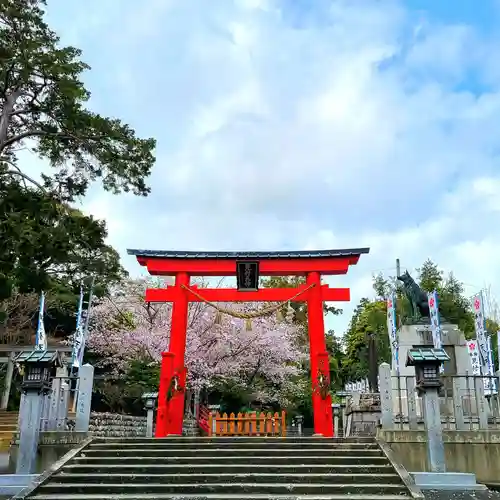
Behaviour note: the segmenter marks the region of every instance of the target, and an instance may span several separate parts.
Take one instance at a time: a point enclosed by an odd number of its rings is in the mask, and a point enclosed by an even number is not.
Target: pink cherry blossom
[[[247,331],[244,320],[223,314],[221,324],[215,324],[216,310],[206,303],[191,303],[189,308],[185,363],[188,370],[188,387],[211,388],[218,382],[226,382],[234,386],[252,390],[254,399],[263,402],[276,400],[283,404],[287,394],[303,392],[305,383],[298,381],[299,375],[303,375],[303,366],[308,354],[300,341],[301,332],[299,328],[286,322],[278,322],[275,314],[262,318],[252,319],[252,331]],[[143,300],[146,287],[165,287],[161,280],[145,278],[126,281],[107,298],[103,299],[93,310],[87,348],[104,357],[102,364],[113,370],[116,375],[124,371],[132,360],[141,359],[159,362],[162,351],[168,351],[172,305],[168,304],[148,304]],[[232,311],[262,310],[270,304],[234,304],[217,304]]]

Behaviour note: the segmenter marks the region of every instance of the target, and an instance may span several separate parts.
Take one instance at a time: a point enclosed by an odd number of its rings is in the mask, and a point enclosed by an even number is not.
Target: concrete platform
[[[20,474],[0,474],[0,495],[15,495],[23,489],[34,481],[38,476],[37,474],[24,475]]]
[[[477,483],[475,474],[471,473],[462,473],[448,472],[442,473],[420,472],[412,472],[410,473],[414,480],[416,486],[422,490],[453,490],[457,491],[472,490],[476,491],[487,490],[485,485]]]

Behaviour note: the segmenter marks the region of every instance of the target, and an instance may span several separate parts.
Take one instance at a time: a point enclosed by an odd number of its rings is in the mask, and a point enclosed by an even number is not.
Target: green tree
[[[336,391],[342,389],[347,381],[345,361],[345,355],[341,340],[336,336],[334,331],[330,330],[326,336],[326,348],[329,355],[330,374],[330,378],[332,389]]]
[[[13,286],[22,293],[35,292],[61,286],[77,290],[80,283],[95,275],[97,291],[101,290],[123,278],[126,273],[119,263],[119,254],[105,242],[107,235],[105,223],[72,208],[54,203],[41,191],[27,190],[15,181],[0,185],[0,232],[3,244],[0,253],[0,274],[8,285],[3,287],[3,298],[7,298]]]
[[[387,298],[391,292],[393,288],[390,279],[385,278],[381,272],[376,275],[372,276],[373,283],[372,284],[373,290],[375,291],[377,298],[382,300]]]
[[[452,272],[445,277],[443,271],[439,269],[437,265],[428,259],[424,263],[418,271],[419,275],[419,283],[422,289],[428,292],[435,290],[438,292],[440,313],[446,321],[457,325],[463,331],[467,338],[471,338],[475,335],[474,330],[474,321],[469,298],[464,296],[464,291],[463,284],[456,278]]]
[[[119,120],[104,117],[86,108],[90,93],[82,84],[82,73],[91,68],[80,60],[81,51],[77,48],[61,46],[59,38],[44,21],[45,0],[3,0],[0,4],[0,164],[0,177],[15,176],[33,181],[19,167],[15,153],[29,140],[40,157],[46,159],[55,170],[55,175],[43,177],[45,187],[57,195],[59,200],[71,200],[86,193],[90,181],[100,178],[105,189],[116,192],[132,190],[136,194],[145,195],[150,191],[145,182],[154,163],[153,150],[155,146],[155,139],[138,139],[133,130]]]
[[[368,357],[368,335],[374,335],[375,339],[379,363],[391,361],[391,352],[389,338],[387,330],[387,323],[386,302],[379,300],[370,301],[369,299],[363,297],[355,310],[347,331],[344,336],[345,356],[343,360],[345,368],[346,378],[353,380],[359,379],[367,377],[369,372]]]
[[[116,251],[104,244],[106,229],[104,224],[71,208],[68,204],[86,193],[90,183],[99,179],[105,189],[114,193],[130,191],[138,195],[146,195],[150,192],[145,182],[154,163],[155,140],[138,138],[131,128],[117,119],[104,117],[86,107],[90,94],[82,82],[83,73],[91,68],[80,60],[81,51],[73,47],[61,46],[59,38],[44,21],[45,0],[5,0],[0,3],[0,205],[0,300],[10,296],[13,290],[29,292],[53,287],[60,293],[75,293],[76,283],[91,274],[97,277],[97,292],[123,275]],[[16,153],[27,146],[52,167],[51,175],[43,175],[41,184],[29,177],[23,170]]]
[[[305,278],[300,276],[279,276],[266,278],[261,280],[262,286],[266,288],[295,288],[306,283]],[[308,330],[307,307],[307,303],[303,301],[298,302],[291,301],[290,304],[294,311],[294,323],[303,327],[303,331],[307,334]],[[342,309],[340,309],[328,304],[323,304],[324,312],[329,314],[338,315],[342,313]],[[284,305],[281,312],[285,316],[287,305]]]
[[[417,269],[418,277],[419,284],[422,289],[427,292],[432,292],[440,288],[443,282],[443,271],[438,268],[439,267],[428,258],[423,264],[421,268]]]

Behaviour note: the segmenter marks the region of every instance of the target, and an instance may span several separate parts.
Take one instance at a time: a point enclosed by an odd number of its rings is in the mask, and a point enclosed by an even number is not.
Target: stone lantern
[[[35,468],[44,401],[46,395],[51,389],[51,382],[57,368],[62,366],[61,356],[57,350],[34,350],[20,353],[15,359],[15,363],[19,364],[23,373],[22,390],[23,396],[19,414],[19,447],[16,468],[16,474],[32,474]]]
[[[144,402],[144,408],[147,412],[146,437],[153,437],[154,416],[154,412],[156,408],[156,405],[158,397],[158,392],[152,392],[148,393],[144,393],[141,398]]]
[[[15,358],[15,362],[21,366],[23,373],[22,389],[25,394],[35,392],[38,394],[50,392],[51,386],[51,382],[57,368],[62,366],[61,356],[57,350],[35,350],[30,352],[22,352]]]
[[[427,446],[428,458],[431,471],[441,473],[446,471],[444,445],[443,441],[440,411],[439,390],[442,385],[439,369],[442,363],[450,359],[444,349],[428,348],[427,347],[409,349],[407,355],[406,366],[414,366],[416,375],[416,386],[419,393],[422,396],[427,434]]]
[[[442,348],[438,349],[432,348],[413,348],[408,351],[406,366],[415,366],[416,386],[420,396],[431,389],[437,391],[441,388],[443,384],[441,379],[439,370],[442,363],[450,359],[447,353]]]

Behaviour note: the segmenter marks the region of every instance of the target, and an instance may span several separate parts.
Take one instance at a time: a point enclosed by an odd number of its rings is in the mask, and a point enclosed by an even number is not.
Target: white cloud
[[[87,33],[84,15],[73,28],[91,66],[102,68],[88,78],[96,102],[106,113],[126,118],[136,130],[158,138],[158,161],[151,181],[153,192],[148,199],[93,194],[86,202],[87,209],[108,221],[111,242],[123,253],[126,247],[213,249],[261,249],[370,246],[372,250],[348,276],[330,280],[340,286],[353,285],[353,299],[370,293],[370,272],[393,267],[397,256],[410,271],[430,257],[465,281],[471,293],[488,282],[496,286],[500,275],[500,261],[496,258],[500,237],[496,228],[499,220],[500,170],[498,166],[500,101],[498,64],[491,56],[497,34],[486,36],[477,25],[434,23],[432,16],[406,11],[404,1],[318,1],[314,10],[286,0],[242,0],[232,3],[215,0],[208,7],[200,0],[181,0],[138,5],[124,0],[112,16],[103,3],[92,3],[92,22]],[[54,21],[63,38],[72,36],[60,14]],[[68,16],[74,7],[61,0],[52,0],[50,9],[63,6]],[[347,315],[334,323],[340,331],[349,319]]]

